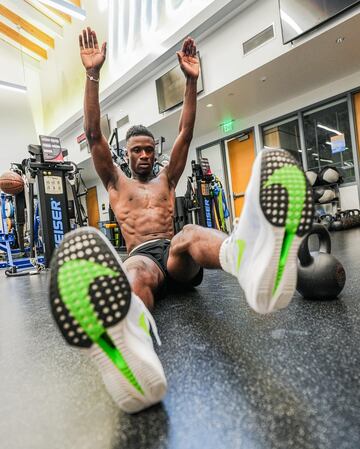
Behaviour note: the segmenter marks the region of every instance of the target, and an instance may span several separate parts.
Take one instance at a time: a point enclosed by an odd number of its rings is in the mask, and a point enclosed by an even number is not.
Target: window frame
[[[281,124],[294,119],[297,117],[299,126],[300,142],[301,146],[303,167],[305,171],[308,169],[307,157],[305,152],[306,148],[305,143],[304,127],[303,118],[307,115],[343,102],[348,104],[347,105],[349,119],[350,137],[352,149],[352,154],[354,163],[355,181],[345,182],[340,185],[341,188],[355,185],[357,186],[359,201],[360,203],[360,185],[359,160],[357,148],[360,143],[357,142],[356,135],[354,118],[354,107],[352,99],[352,95],[359,92],[359,88],[326,99],[296,110],[278,117],[278,118],[264,122],[259,125],[259,133],[263,147],[264,138],[263,131],[267,128]]]

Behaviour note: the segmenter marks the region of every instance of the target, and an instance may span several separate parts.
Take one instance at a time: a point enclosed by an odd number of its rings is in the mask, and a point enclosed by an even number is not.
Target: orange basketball
[[[24,182],[22,178],[19,174],[12,171],[7,171],[0,176],[0,190],[7,194],[14,195],[23,191],[24,187]]]

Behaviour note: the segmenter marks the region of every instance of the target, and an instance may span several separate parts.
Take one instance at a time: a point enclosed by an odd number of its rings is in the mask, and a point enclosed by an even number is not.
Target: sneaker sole
[[[259,200],[261,212],[267,223],[258,242],[254,252],[258,257],[253,262],[260,273],[255,294],[249,302],[252,307],[260,313],[266,313],[286,307],[292,299],[296,287],[297,277],[297,253],[303,237],[309,232],[312,226],[314,208],[311,188],[308,183],[305,175],[295,159],[286,150],[262,150],[260,174]],[[261,260],[265,255],[265,260]]]
[[[122,265],[121,259],[107,241],[104,235],[96,229],[87,227],[78,229],[67,234],[51,261],[50,296],[51,309],[55,320],[67,343],[83,350],[93,359],[100,369],[106,387],[117,404],[127,413],[134,413],[160,401],[166,391],[166,384],[163,377],[158,375],[158,370],[154,369],[151,357],[140,357],[134,353],[124,339],[125,324],[124,319],[128,313],[131,301],[131,289]]]

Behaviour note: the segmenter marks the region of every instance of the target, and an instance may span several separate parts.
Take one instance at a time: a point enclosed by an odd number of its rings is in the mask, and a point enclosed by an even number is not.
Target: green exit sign
[[[234,130],[234,120],[227,120],[220,125],[224,133],[226,133],[230,132]]]

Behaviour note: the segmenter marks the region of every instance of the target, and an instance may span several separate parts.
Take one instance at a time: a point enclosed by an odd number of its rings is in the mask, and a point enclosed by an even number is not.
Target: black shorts
[[[129,254],[128,258],[137,255],[146,256],[154,261],[164,274],[164,285],[165,291],[170,290],[174,290],[197,286],[201,284],[203,277],[203,268],[200,268],[198,273],[189,281],[181,283],[173,279],[167,271],[167,261],[169,256],[170,244],[170,240],[166,239],[158,239],[140,245],[132,250]]]

